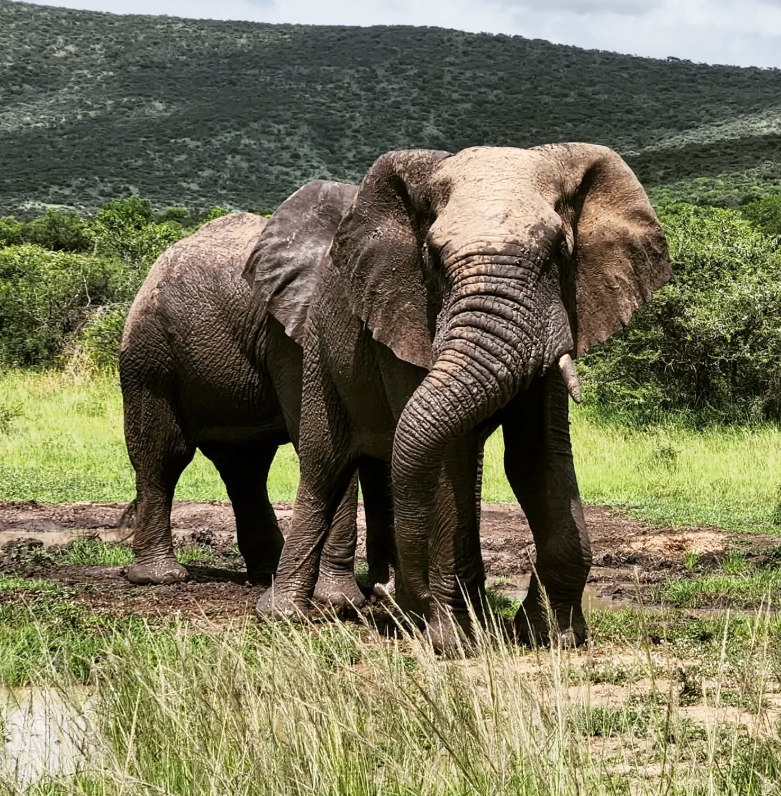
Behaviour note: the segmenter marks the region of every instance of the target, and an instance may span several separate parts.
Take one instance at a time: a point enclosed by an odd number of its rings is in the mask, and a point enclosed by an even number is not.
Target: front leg
[[[260,599],[256,610],[260,615],[289,616],[308,613],[318,577],[323,547],[340,504],[353,514],[351,522],[355,523],[355,505],[350,506],[351,496],[345,496],[358,464],[350,457],[350,421],[327,373],[322,372],[315,340],[313,347],[305,353],[301,421],[299,442],[300,482],[292,518],[273,585]]]
[[[518,406],[508,410],[503,422],[505,453],[505,471],[509,482],[529,522],[537,550],[536,575],[532,576],[529,592],[515,618],[516,629],[522,639],[547,642],[550,627],[578,645],[586,641],[587,629],[582,609],[582,597],[591,563],[591,551],[574,468],[568,421],[568,393],[558,372],[552,372],[534,383]],[[554,614],[548,617],[545,596]]]
[[[366,600],[355,579],[355,555],[357,540],[358,480],[357,472],[353,477],[335,513],[322,553],[317,584],[314,594],[315,599],[336,609],[361,608]]]

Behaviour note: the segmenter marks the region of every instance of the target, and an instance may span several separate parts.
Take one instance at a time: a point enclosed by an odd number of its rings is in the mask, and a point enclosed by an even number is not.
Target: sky
[[[466,31],[514,34],[578,46],[660,58],[671,56],[707,63],[781,67],[781,0],[354,0],[348,3],[337,0],[60,0],[50,0],[42,4],[123,13],[160,14],[196,18],[246,20],[279,23],[359,25],[427,25],[461,29]]]

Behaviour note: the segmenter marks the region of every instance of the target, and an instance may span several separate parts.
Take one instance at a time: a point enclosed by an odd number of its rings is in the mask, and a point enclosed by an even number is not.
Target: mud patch
[[[102,612],[170,617],[174,612],[213,623],[252,615],[262,589],[246,586],[241,560],[235,550],[235,527],[230,503],[214,502],[176,502],[171,516],[176,546],[197,545],[214,553],[214,565],[190,564],[191,580],[185,584],[157,587],[138,587],[126,583],[123,567],[54,565],[46,556],[28,556],[25,551],[40,549],[51,551],[78,538],[95,537],[111,542],[125,534],[118,526],[127,505],[84,503],[53,505],[31,502],[22,504],[0,503],[0,568],[3,572],[57,582],[72,590],[72,598]],[[592,544],[594,562],[583,607],[611,608],[630,600],[641,589],[683,572],[687,553],[716,560],[729,551],[777,546],[781,540],[776,536],[735,534],[708,527],[684,529],[650,527],[603,506],[584,508]],[[536,555],[529,527],[519,506],[511,504],[484,504],[482,515],[482,550],[489,580],[500,594],[517,600],[525,592]],[[287,531],[293,505],[285,503],[274,506],[283,532]],[[365,557],[365,522],[362,511],[359,517],[359,564]],[[0,601],[19,598],[12,592],[0,595]]]

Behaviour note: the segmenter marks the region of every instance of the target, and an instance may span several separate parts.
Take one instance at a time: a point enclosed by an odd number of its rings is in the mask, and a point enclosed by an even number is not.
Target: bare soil
[[[170,616],[175,611],[189,618],[219,621],[251,615],[262,588],[246,586],[240,557],[236,554],[234,520],[229,502],[198,502],[175,502],[172,519],[175,543],[181,547],[197,544],[213,550],[213,566],[189,565],[191,580],[174,586],[138,587],[126,582],[123,567],[60,565],[49,557],[29,554],[42,548],[52,551],[81,537],[96,537],[115,542],[127,540],[127,532],[118,527],[127,504],[78,503],[74,504],[0,503],[0,571],[60,583],[72,589],[73,599],[88,604],[92,610],[117,614],[132,613],[147,616]],[[729,551],[740,550],[759,556],[763,549],[779,545],[779,537],[735,534],[709,527],[679,529],[651,527],[607,507],[585,507],[594,559],[586,597],[598,606],[613,607],[632,600],[639,592],[664,578],[682,574],[686,553],[696,553],[701,559],[717,561]],[[499,593],[519,598],[526,589],[535,554],[529,527],[519,506],[511,504],[484,504],[482,516],[482,546],[487,575]],[[292,513],[292,504],[275,505],[281,528],[285,533]],[[360,511],[358,560],[363,561],[365,523]],[[19,598],[8,591],[0,600]]]

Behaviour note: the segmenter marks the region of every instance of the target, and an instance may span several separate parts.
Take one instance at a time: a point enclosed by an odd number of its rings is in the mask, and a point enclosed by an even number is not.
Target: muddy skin
[[[242,275],[246,260],[267,221],[255,215],[238,213],[218,219],[167,250],[153,266],[129,312],[119,363],[125,415],[125,436],[136,475],[137,496],[120,523],[126,535],[132,534],[136,561],[126,572],[129,582],[139,585],[180,583],[188,578],[188,571],[174,558],[169,517],[176,483],[198,448],[216,465],[233,505],[239,549],[246,563],[249,583],[268,585],[276,571],[284,543],[265,485],[278,446],[298,441],[302,359],[301,349],[267,310],[275,305],[273,297],[255,298]],[[345,483],[339,513],[332,524],[323,551],[324,576],[316,597],[337,607],[363,602],[353,574],[357,480]],[[310,252],[312,260],[302,263],[295,284],[296,323],[303,323],[313,285],[312,274],[318,257]],[[322,191],[339,198],[336,214],[343,212],[356,189],[333,183],[318,183]],[[276,274],[267,271],[263,288],[274,294]]]

